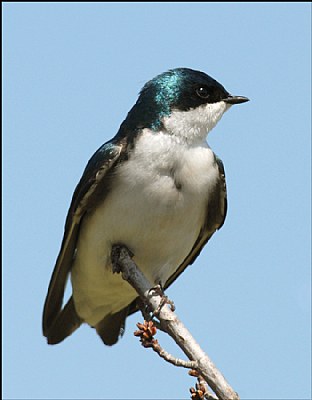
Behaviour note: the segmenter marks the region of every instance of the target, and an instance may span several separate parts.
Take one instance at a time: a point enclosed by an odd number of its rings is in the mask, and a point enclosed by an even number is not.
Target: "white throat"
[[[171,114],[163,119],[163,125],[166,131],[180,140],[190,143],[202,142],[206,137],[209,131],[213,129],[224,113],[231,106],[223,101],[219,101],[221,102],[202,105],[194,109],[186,111],[172,111]]]

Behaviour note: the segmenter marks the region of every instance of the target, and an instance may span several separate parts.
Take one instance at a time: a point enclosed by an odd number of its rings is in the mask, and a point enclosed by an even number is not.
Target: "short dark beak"
[[[238,104],[243,103],[248,101],[250,100],[246,97],[242,96],[235,96],[229,95],[227,98],[223,99],[223,101],[229,104]]]

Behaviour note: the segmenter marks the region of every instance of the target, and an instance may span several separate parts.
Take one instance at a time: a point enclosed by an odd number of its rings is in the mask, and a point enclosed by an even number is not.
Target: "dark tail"
[[[72,297],[71,297],[63,309],[59,313],[56,317],[51,325],[45,330],[44,334],[47,338],[48,344],[57,344],[64,340],[68,336],[72,334],[83,322],[81,318],[78,315],[75,309]]]
[[[118,340],[123,334],[125,329],[125,320],[128,314],[128,306],[120,311],[114,314],[110,314],[106,316],[95,326],[97,333],[101,338],[104,343],[105,344],[110,346],[115,344]]]

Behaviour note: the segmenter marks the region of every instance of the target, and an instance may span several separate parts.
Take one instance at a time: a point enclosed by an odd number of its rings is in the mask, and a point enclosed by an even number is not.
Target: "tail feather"
[[[46,329],[45,335],[47,338],[48,344],[57,344],[64,340],[68,336],[72,334],[82,323],[83,321],[78,315],[75,309],[74,304],[72,297],[71,297],[65,306],[60,312],[55,319],[51,325],[51,326]]]
[[[97,333],[101,338],[104,344],[111,346],[115,344],[118,341],[119,337],[123,335],[125,328],[125,321],[128,314],[128,306],[118,312],[105,316],[95,327]]]

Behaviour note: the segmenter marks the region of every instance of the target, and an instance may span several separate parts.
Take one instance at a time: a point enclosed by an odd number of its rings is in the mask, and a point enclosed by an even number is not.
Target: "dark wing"
[[[198,256],[205,245],[214,233],[221,228],[225,220],[227,209],[227,197],[225,175],[224,167],[222,161],[215,154],[215,161],[219,171],[219,178],[214,189],[209,197],[209,201],[205,223],[201,230],[199,235],[190,253],[172,276],[167,281],[164,286],[165,289],[172,284],[188,265],[192,264]]]
[[[194,262],[207,242],[216,231],[221,228],[225,220],[227,209],[227,200],[226,185],[224,167],[222,161],[215,154],[215,159],[216,165],[219,171],[219,178],[216,183],[216,185],[209,198],[209,202],[205,222],[194,245],[189,254],[171,277],[167,281],[164,286],[164,289],[168,288],[188,266]],[[128,316],[138,310],[137,303],[137,299],[130,304]]]
[[[127,145],[124,140],[116,144],[113,140],[100,147],[90,160],[87,165],[81,179],[76,188],[73,195],[71,204],[66,219],[64,235],[61,247],[50,282],[43,312],[43,333],[48,339],[49,343],[56,343],[63,339],[80,325],[81,322],[74,309],[72,300],[71,298],[63,310],[62,307],[65,287],[72,264],[73,259],[75,252],[80,223],[83,216],[93,205],[99,192],[102,199],[109,190],[109,174],[120,161],[124,158]],[[60,329],[68,332],[62,333],[54,333]],[[67,328],[63,326],[67,323]]]

